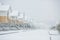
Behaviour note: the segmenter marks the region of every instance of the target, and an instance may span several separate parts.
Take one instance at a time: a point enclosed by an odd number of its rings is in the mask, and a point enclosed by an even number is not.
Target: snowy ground
[[[24,30],[20,30],[15,33],[8,34],[2,35],[0,35],[0,40],[50,40],[49,37],[48,31],[46,30],[28,30],[22,31]],[[14,30],[14,32],[15,32],[15,31]]]

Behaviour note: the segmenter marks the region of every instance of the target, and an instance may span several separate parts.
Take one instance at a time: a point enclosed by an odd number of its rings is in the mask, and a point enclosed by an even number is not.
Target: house
[[[26,23],[26,21],[24,19],[24,14],[17,11],[18,10],[13,10],[12,13],[9,14],[9,22],[20,23],[18,24]]]
[[[8,17],[9,13],[13,12],[11,11],[11,7],[8,5],[0,5],[0,23],[7,23],[8,21]]]
[[[10,13],[9,14],[9,18],[12,20],[17,20],[18,15],[18,11],[14,10]]]

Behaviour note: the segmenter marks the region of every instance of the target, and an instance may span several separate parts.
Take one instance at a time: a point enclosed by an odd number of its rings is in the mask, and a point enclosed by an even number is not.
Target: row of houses
[[[24,19],[25,19],[25,17],[24,13],[20,13],[20,12],[16,10],[12,10],[11,6],[9,5],[5,5],[0,3],[0,23],[9,23],[7,22],[11,23],[9,22],[18,23],[26,23]]]
[[[11,6],[9,5],[0,4],[0,31],[4,31],[13,30],[17,30],[24,29],[28,29],[32,28],[32,26],[26,19],[25,21],[25,17],[24,13],[20,13],[20,12],[16,10],[12,10]]]

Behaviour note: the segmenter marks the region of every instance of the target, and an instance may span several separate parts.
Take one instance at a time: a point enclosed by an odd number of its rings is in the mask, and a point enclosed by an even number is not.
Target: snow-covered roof
[[[10,7],[9,5],[0,5],[0,11],[8,11]]]
[[[9,14],[9,16],[16,16],[17,18],[18,14],[18,11],[14,10],[13,9],[12,13]]]
[[[19,14],[18,18],[23,18],[24,16],[21,12],[20,15]]]

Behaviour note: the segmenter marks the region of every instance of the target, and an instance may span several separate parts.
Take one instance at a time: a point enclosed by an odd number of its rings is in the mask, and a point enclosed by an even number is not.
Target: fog
[[[17,10],[21,12],[24,12],[26,17],[28,18],[25,20],[32,20],[33,23],[39,26],[42,22],[42,24],[50,25],[52,25],[50,26],[54,25],[59,22],[60,18],[59,17],[59,12],[60,14],[59,9],[60,11],[59,6],[60,2],[59,4],[60,1],[58,0],[0,0],[1,3],[7,4],[11,6],[12,6],[13,11],[14,10]]]

